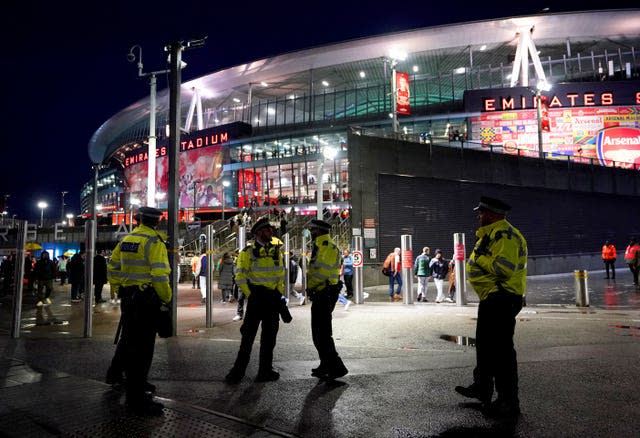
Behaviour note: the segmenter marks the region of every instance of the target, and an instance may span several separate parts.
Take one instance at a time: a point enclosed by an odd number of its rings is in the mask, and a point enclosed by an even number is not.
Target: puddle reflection
[[[466,346],[470,346],[474,347],[476,346],[476,342],[475,338],[468,337],[466,336],[446,335],[442,335],[441,334],[440,339],[455,343],[459,345]]]

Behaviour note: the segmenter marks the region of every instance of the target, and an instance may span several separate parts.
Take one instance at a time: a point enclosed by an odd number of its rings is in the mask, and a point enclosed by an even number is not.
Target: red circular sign
[[[455,260],[464,261],[465,259],[465,246],[463,243],[459,243],[455,245],[454,252],[455,250],[454,258]]]
[[[352,253],[353,267],[362,267],[363,265],[363,255],[361,251],[353,251]]]

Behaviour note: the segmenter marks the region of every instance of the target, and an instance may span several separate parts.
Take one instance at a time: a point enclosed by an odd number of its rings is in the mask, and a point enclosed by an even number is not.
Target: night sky
[[[189,66],[181,73],[184,81],[246,62],[305,48],[369,36],[442,24],[538,13],[548,6],[554,12],[602,8],[627,8],[638,6],[629,0],[601,2],[581,1],[474,2],[472,6],[442,2],[408,1],[399,2],[363,1],[272,2],[154,1],[65,2],[21,1],[11,0],[3,4],[2,19],[2,142],[3,155],[0,164],[0,195],[8,195],[8,217],[38,221],[41,212],[36,205],[40,199],[49,203],[45,218],[59,218],[61,211],[61,191],[69,191],[65,198],[66,212],[80,213],[80,187],[93,177],[87,147],[92,135],[108,118],[149,93],[148,78],[137,78],[136,64],[127,62],[126,55],[135,43],[143,47],[144,71],[167,69],[164,47],[168,42],[208,35],[205,48],[183,52],[183,59]],[[166,79],[159,79],[158,90],[167,88]]]

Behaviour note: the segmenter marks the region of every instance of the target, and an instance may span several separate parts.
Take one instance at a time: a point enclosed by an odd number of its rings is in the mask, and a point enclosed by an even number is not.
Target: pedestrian
[[[198,255],[194,254],[193,254],[190,261],[191,262],[192,278],[192,289],[194,289],[198,288],[199,284],[199,278],[198,280],[200,265],[199,266],[200,261],[200,257]]]
[[[222,257],[219,264],[218,271],[219,272],[218,287],[221,291],[221,302],[226,303],[230,300],[233,289],[235,270],[233,258],[229,252],[225,252]]]
[[[443,258],[441,249],[436,249],[434,258],[430,260],[429,265],[434,283],[436,287],[437,293],[435,302],[440,303],[446,300],[444,293],[444,280],[447,276],[448,272],[448,261]],[[451,300],[448,300],[449,303]]]
[[[244,376],[249,362],[253,343],[260,325],[262,329],[260,341],[259,366],[256,382],[278,381],[280,374],[272,368],[273,353],[276,343],[281,309],[286,307],[286,302],[284,296],[284,263],[280,244],[274,244],[280,240],[273,240],[273,229],[267,217],[257,220],[251,230],[254,240],[239,253],[236,264],[236,281],[241,293],[247,298],[247,310],[240,330],[242,337],[240,347],[234,365],[224,379],[229,383],[239,383]]]
[[[303,294],[295,290],[295,285],[296,285],[299,272],[299,267],[296,258],[292,251],[289,254],[289,279],[290,293],[299,301],[299,305],[304,305],[306,298]]]
[[[11,254],[10,256],[3,261],[0,270],[3,279],[2,284],[2,290],[3,294],[9,291],[12,287],[13,279],[15,268],[15,254]]]
[[[397,301],[401,301],[402,297],[401,293],[402,289],[401,262],[400,253],[401,249],[396,247],[392,253],[388,254],[383,264],[383,273],[389,277],[389,296],[391,302]],[[394,286],[397,282],[397,288],[394,294]]]
[[[50,297],[53,290],[53,284],[56,274],[56,270],[55,263],[50,258],[48,251],[43,250],[38,261],[36,262],[34,270],[36,281],[37,279],[37,290],[38,300],[35,306],[39,307],[51,304],[51,300]]]
[[[450,302],[455,302],[456,285],[455,264],[455,259],[450,259],[448,266],[448,288],[447,293],[448,301],[446,298],[445,301]]]
[[[67,256],[63,255],[59,258],[58,266],[58,270],[60,279],[60,284],[61,286],[65,284],[67,277],[67,265],[68,261]]]
[[[330,236],[331,225],[325,221],[313,219],[308,227],[313,239],[313,247],[307,273],[307,290],[308,296],[312,303],[311,310],[311,327],[313,343],[318,352],[320,363],[318,367],[312,369],[312,376],[328,380],[334,380],[347,374],[348,370],[336,350],[334,340],[332,336],[332,313],[334,309],[342,288],[342,284],[339,279],[341,254]]]
[[[633,277],[633,281],[634,285],[639,285],[638,280],[640,269],[640,245],[636,239],[632,238],[630,242],[625,251],[624,259],[628,266],[631,272]]]
[[[67,265],[69,276],[69,281],[71,284],[71,302],[74,303],[80,302],[83,297],[84,292],[85,266],[84,260],[85,258],[85,251],[81,249],[78,253],[74,254]]]
[[[341,275],[343,279],[344,284],[346,288],[346,298],[349,299],[353,297],[353,259],[349,249],[343,250],[341,270]]]
[[[34,284],[35,280],[34,273],[34,267],[35,265],[33,261],[33,257],[30,253],[25,256],[24,267],[24,280],[26,280],[25,287],[26,291],[31,292],[34,290]]]
[[[104,255],[104,251],[99,249],[94,257],[93,275],[94,293],[95,304],[103,303],[105,301],[102,297],[103,286],[107,283],[107,261]]]
[[[207,276],[206,278],[207,273],[208,259],[205,248],[203,248],[200,255],[199,260],[199,272],[198,270],[199,285],[201,296],[201,303],[206,303],[207,283]]]
[[[610,268],[611,270],[611,279],[615,279],[615,265],[617,254],[616,247],[608,240],[606,240],[601,252],[603,261],[605,265],[606,273],[605,279],[610,279]]]
[[[422,253],[415,259],[413,269],[415,274],[418,278],[417,302],[427,302],[428,282],[432,275],[430,265],[430,248],[426,246],[422,248]]]
[[[511,208],[508,204],[493,198],[482,196],[478,205],[474,210],[478,212],[480,226],[476,232],[477,241],[467,264],[468,279],[480,299],[478,310],[476,333],[476,357],[477,363],[473,373],[474,383],[467,387],[457,386],[454,390],[466,397],[480,399],[483,411],[487,416],[508,417],[516,417],[520,414],[518,387],[517,359],[513,341],[516,317],[522,307],[522,298],[526,288],[527,262],[527,243],[521,232],[506,220],[506,214]],[[498,397],[492,402],[494,382]]]
[[[173,295],[169,281],[170,267],[164,238],[156,229],[162,214],[160,210],[147,206],[139,208],[136,219],[139,225],[120,241],[114,250],[108,264],[108,278],[112,289],[116,290],[121,300],[121,334],[111,366],[107,374],[107,381],[120,374],[123,367],[126,378],[126,407],[129,412],[141,415],[161,415],[164,406],[147,394],[147,379],[153,356],[156,335],[158,328],[157,322],[161,311],[167,311]]]

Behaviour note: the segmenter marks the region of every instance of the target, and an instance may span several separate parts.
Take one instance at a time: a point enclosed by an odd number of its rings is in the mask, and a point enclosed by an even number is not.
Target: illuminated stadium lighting
[[[329,83],[325,80],[323,80],[322,83],[323,86],[328,87],[329,85]]]
[[[366,75],[364,71],[360,71],[359,74],[360,78],[365,78]]]
[[[416,65],[415,64],[412,68],[412,70],[415,74],[416,73],[419,71],[419,67]]]

